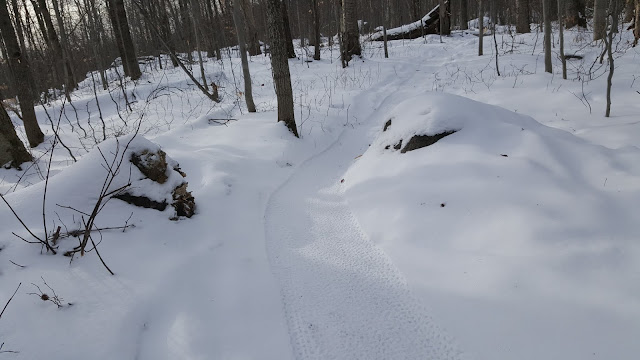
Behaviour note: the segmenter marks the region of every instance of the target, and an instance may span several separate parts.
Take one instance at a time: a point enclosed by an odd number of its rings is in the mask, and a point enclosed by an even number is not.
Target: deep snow
[[[21,281],[22,287],[0,321],[0,343],[5,343],[0,357],[23,359],[407,359],[430,358],[514,359],[634,359],[640,351],[640,308],[638,227],[634,217],[639,198],[640,152],[638,146],[640,105],[637,48],[618,54],[612,119],[603,118],[605,69],[595,64],[591,81],[587,73],[600,48],[587,42],[590,33],[568,31],[568,49],[586,57],[570,64],[570,80],[542,72],[541,37],[498,35],[502,76],[497,77],[492,56],[476,57],[477,37],[456,32],[441,44],[437,36],[391,43],[391,59],[382,59],[381,43],[365,43],[365,57],[343,70],[327,47],[320,62],[291,61],[297,120],[302,139],[295,139],[275,119],[275,102],[268,59],[254,56],[251,65],[258,114],[247,114],[242,101],[239,59],[207,62],[207,73],[220,84],[224,102],[215,106],[198,93],[179,69],[156,69],[149,63],[140,82],[124,82],[131,105],[128,110],[117,80],[106,93],[96,84],[100,110],[94,98],[91,77],[74,96],[74,108],[58,103],[45,107],[55,125],[60,115],[62,141],[80,161],[74,164],[65,148],[55,148],[46,206],[48,230],[63,223],[71,229],[80,222],[79,214],[56,204],[90,210],[105,173],[95,146],[104,136],[97,113],[103,112],[107,137],[131,133],[140,121],[140,133],[181,164],[199,207],[194,218],[169,222],[170,213],[136,208],[117,200],[110,201],[97,221],[99,226],[121,226],[128,219],[136,228],[103,232],[99,250],[117,276],[109,276],[93,252],[74,259],[41,254],[38,247],[21,242],[10,233],[28,236],[5,206],[0,206],[0,303],[4,303]],[[33,151],[40,159],[37,167],[0,171],[0,190],[32,229],[42,236],[42,190],[52,132],[42,106],[37,111],[50,141]],[[384,147],[415,134],[444,129],[460,130],[429,147],[402,154]],[[41,275],[70,306],[59,308],[28,293],[43,285]],[[114,152],[114,139],[99,145],[109,154]],[[77,239],[63,239],[61,248],[74,247]],[[485,54],[492,54],[494,43],[486,41]],[[393,123],[386,133],[381,130],[390,117]],[[139,138],[139,146],[154,146]]]

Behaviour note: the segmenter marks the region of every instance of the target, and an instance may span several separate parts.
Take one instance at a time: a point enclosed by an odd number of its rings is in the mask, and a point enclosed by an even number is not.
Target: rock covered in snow
[[[187,176],[179,167],[178,163],[172,159],[157,145],[145,140],[145,144],[135,146],[128,157],[130,162],[139,170],[141,176],[136,180],[132,180],[131,187],[113,197],[137,206],[164,211],[169,204],[176,210],[171,219],[186,217],[190,218],[195,212],[195,200],[192,194],[187,189],[188,183],[183,179]]]

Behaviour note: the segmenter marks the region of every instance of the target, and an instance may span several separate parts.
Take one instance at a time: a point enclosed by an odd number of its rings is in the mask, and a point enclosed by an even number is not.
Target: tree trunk
[[[77,86],[73,78],[73,74],[71,66],[65,55],[64,51],[57,34],[45,0],[38,0],[37,5],[33,0],[32,2],[34,10],[39,16],[41,19],[42,25],[46,27],[46,36],[45,38],[48,45],[53,52],[58,64],[56,67],[56,72],[64,74],[64,79],[60,79],[65,85],[65,93],[69,101],[71,101],[69,92]],[[45,34],[44,29],[42,34]]]
[[[299,137],[295,121],[293,98],[288,59],[287,42],[285,32],[285,24],[283,16],[283,6],[281,0],[267,0],[267,9],[268,29],[271,46],[271,59],[273,79],[277,98],[278,108],[278,121],[283,121],[289,130],[297,137]]]
[[[202,85],[205,90],[209,91],[203,62],[199,32],[200,28],[201,20],[201,16],[199,8],[198,0],[191,0],[191,5],[192,9],[191,14],[191,18],[193,26],[193,33],[196,47],[196,51],[198,56],[198,61],[201,75]]]
[[[565,0],[565,28],[571,28],[577,26],[586,27],[586,20],[581,15],[581,13],[584,14],[585,8],[584,3],[580,0]]]
[[[0,32],[4,41],[10,69],[10,73],[16,88],[26,134],[31,147],[35,147],[44,141],[44,136],[38,124],[34,108],[34,101],[33,90],[31,87],[33,80],[29,64],[23,55],[14,29],[8,12],[6,0],[0,0]]]
[[[563,79],[567,80],[567,66],[565,54],[564,49],[564,28],[563,24],[564,20],[564,16],[563,12],[564,8],[563,4],[564,0],[557,0],[558,14],[559,37],[560,55],[561,60],[562,64],[562,69]]]
[[[318,4],[318,0],[312,0],[312,8],[314,24],[314,55],[313,60],[320,60],[320,47],[321,43],[320,32],[320,24]]]
[[[108,0],[108,11],[115,35],[116,41],[121,57],[125,74],[133,80],[139,79],[141,75],[128,23],[123,0]]]
[[[421,13],[420,15],[420,0],[412,0],[411,5],[412,21],[416,21],[423,17]]]
[[[594,13],[593,22],[594,26],[593,35],[593,39],[594,41],[603,39],[606,35],[606,29],[607,7],[607,0],[594,0]]]
[[[530,31],[529,5],[529,0],[517,0],[516,9],[517,12],[516,17],[516,31],[519,33],[529,33]]]
[[[633,21],[634,19],[634,0],[627,0],[625,1],[624,16],[624,23],[628,23]]]
[[[17,135],[10,118],[3,106],[0,105],[0,166],[3,166],[10,162],[10,166],[16,167],[25,162],[32,160],[31,156],[24,147],[24,145]]]
[[[551,7],[550,0],[543,0],[543,10],[544,32],[544,46],[545,62],[545,72],[552,73],[551,40]]]
[[[348,63],[351,59],[353,55],[361,55],[361,49],[359,41],[359,35],[356,11],[356,0],[342,0],[342,11],[341,26],[343,49],[342,58],[344,62]]]
[[[281,12],[281,16],[283,24],[284,38],[286,44],[288,58],[296,58],[295,50],[293,44],[289,20],[288,10],[286,4],[286,0],[280,0]]]
[[[252,85],[247,56],[246,40],[244,31],[245,27],[242,20],[240,7],[239,0],[234,0],[233,5],[232,14],[237,36],[242,65],[244,84],[244,94],[247,107],[249,112],[256,112],[256,110],[252,95]]]
[[[483,2],[482,0],[478,0],[478,20],[479,38],[478,51],[478,55],[481,56],[483,55],[483,48],[484,26],[484,21]]]
[[[468,0],[460,0],[460,25],[461,30],[467,30],[468,28],[468,22],[469,18],[468,13]]]
[[[635,0],[635,24],[633,32],[635,37],[633,45],[634,47],[637,46],[638,41],[640,38],[640,0]]]
[[[439,0],[439,31],[440,35],[450,35],[451,31],[450,12],[450,1],[445,4],[445,0]]]
[[[612,81],[614,73],[615,67],[613,53],[613,39],[614,35],[617,31],[618,23],[618,17],[619,15],[617,7],[618,5],[618,0],[610,0],[609,9],[609,14],[612,20],[611,24],[610,29],[607,36],[607,50],[609,65],[609,72],[607,80],[607,86],[606,99],[607,101],[605,117],[610,117],[611,112],[611,108],[612,100],[611,102]]]
[[[242,0],[242,13],[243,15],[247,38],[248,51],[251,56],[261,55],[260,43],[258,37],[258,33],[256,29],[251,3],[247,0]]]
[[[64,63],[64,73],[66,81],[65,84],[65,93],[69,102],[71,102],[70,92],[77,87],[77,82],[75,78],[74,73],[69,61],[70,57],[69,50],[68,38],[64,26],[64,22],[62,16],[63,10],[59,5],[58,0],[52,0],[54,11],[60,34],[60,42],[62,54],[62,58]]]

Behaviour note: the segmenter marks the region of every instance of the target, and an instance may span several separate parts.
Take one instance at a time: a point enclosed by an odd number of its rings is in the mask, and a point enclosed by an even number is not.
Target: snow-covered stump
[[[130,162],[139,170],[143,177],[131,183],[131,187],[113,197],[136,206],[164,211],[169,204],[175,209],[174,213],[170,218],[176,221],[180,216],[189,218],[195,214],[195,200],[192,194],[187,189],[188,184],[184,179],[186,175],[179,167],[178,163],[169,157],[161,149],[144,148],[132,152],[130,156]]]

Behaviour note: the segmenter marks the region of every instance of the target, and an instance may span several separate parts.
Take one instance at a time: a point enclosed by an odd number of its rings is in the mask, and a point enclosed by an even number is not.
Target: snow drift
[[[393,122],[384,132],[381,124],[369,149],[346,173],[344,187],[349,204],[364,230],[392,259],[418,294],[440,314],[440,320],[466,347],[478,350],[479,359],[498,352],[505,358],[536,359],[550,354],[562,358],[578,352],[586,357],[594,353],[627,354],[638,326],[628,319],[640,319],[640,289],[635,285],[640,268],[635,215],[627,210],[640,202],[640,174],[635,166],[640,160],[640,151],[636,148],[611,149],[591,144],[566,132],[544,126],[529,117],[457,96],[438,93],[423,93],[399,104],[385,116]],[[428,135],[451,130],[457,131],[428,147],[402,154],[387,145],[409,140],[414,135]],[[557,334],[531,340],[531,329]],[[501,344],[519,344],[517,354]],[[568,343],[559,346],[558,337]]]

